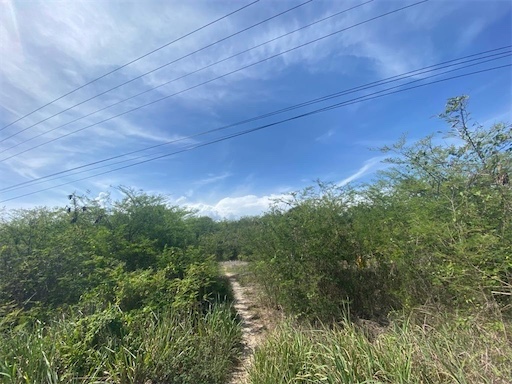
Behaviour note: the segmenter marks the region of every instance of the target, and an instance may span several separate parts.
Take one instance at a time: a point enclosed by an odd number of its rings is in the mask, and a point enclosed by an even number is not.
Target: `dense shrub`
[[[440,116],[451,125],[447,135],[456,138],[453,145],[438,144],[434,135],[408,145],[404,139],[382,151],[392,154],[387,161],[393,165],[373,183],[350,188],[323,183],[277,201],[273,209],[259,220],[247,241],[252,245],[256,271],[270,299],[287,310],[308,318],[332,319],[342,316],[342,308],[348,304],[355,315],[367,318],[380,318],[390,310],[420,305],[430,302],[470,309],[484,306],[489,300],[498,302],[504,311],[512,309],[512,224],[512,189],[508,178],[512,171],[512,127],[502,123],[486,128],[477,125],[469,126],[469,115],[466,109],[467,97],[449,99],[445,112]]]
[[[8,383],[165,383],[224,383],[236,359],[240,346],[240,327],[232,311],[225,303],[231,299],[228,281],[220,277],[217,261],[197,246],[199,238],[212,231],[207,221],[190,218],[190,212],[180,208],[167,206],[163,198],[121,188],[127,197],[103,209],[93,201],[69,195],[73,206],[67,209],[38,209],[13,212],[0,223],[0,265],[4,268],[0,277],[0,381]]]

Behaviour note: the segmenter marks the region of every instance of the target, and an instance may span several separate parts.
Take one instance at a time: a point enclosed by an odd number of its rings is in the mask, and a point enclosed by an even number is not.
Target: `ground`
[[[247,274],[247,263],[240,261],[228,261],[221,263],[221,270],[225,276],[229,279],[233,292],[234,298],[234,307],[241,321],[242,327],[242,335],[243,351],[238,365],[233,373],[229,384],[243,384],[248,382],[248,372],[252,363],[254,351],[257,346],[261,344],[269,330],[273,329],[278,320],[282,315],[277,311],[272,311],[261,304],[261,297],[257,285],[249,279],[243,277]]]

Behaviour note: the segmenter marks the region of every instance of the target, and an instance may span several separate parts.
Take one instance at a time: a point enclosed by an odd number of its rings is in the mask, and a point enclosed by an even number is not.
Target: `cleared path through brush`
[[[258,301],[257,287],[252,284],[240,285],[240,271],[247,266],[247,262],[237,261],[221,262],[221,269],[224,275],[229,279],[232,289],[234,297],[234,307],[241,320],[242,330],[242,339],[243,347],[242,356],[239,364],[234,371],[229,384],[239,384],[248,383],[248,372],[253,360],[254,349],[261,343],[268,328],[267,321],[263,320],[262,313],[264,310]]]

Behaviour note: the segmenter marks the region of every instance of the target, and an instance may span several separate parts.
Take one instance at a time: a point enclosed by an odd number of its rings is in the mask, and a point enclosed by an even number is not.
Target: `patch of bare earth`
[[[278,312],[270,310],[262,305],[260,299],[260,293],[257,285],[247,279],[243,279],[243,284],[240,283],[241,277],[244,272],[247,268],[247,263],[240,261],[221,262],[221,269],[224,275],[229,279],[232,289],[234,297],[234,307],[241,320],[243,349],[240,361],[233,373],[231,378],[228,384],[243,384],[248,383],[248,372],[253,360],[254,349],[262,342],[269,329],[272,329],[277,322]]]

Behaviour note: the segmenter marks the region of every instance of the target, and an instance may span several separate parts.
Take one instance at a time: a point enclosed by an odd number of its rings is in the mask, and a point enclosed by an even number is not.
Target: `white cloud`
[[[268,211],[271,206],[279,201],[290,197],[289,192],[295,189],[287,186],[286,188],[277,188],[283,192],[257,196],[259,195],[250,194],[233,197],[225,197],[214,203],[195,202],[188,200],[191,197],[181,196],[173,201],[173,203],[185,206],[197,211],[197,215],[204,216],[208,216],[218,220],[221,219],[237,219],[241,217],[260,215]],[[339,186],[343,186],[351,182],[359,179],[387,165],[381,162],[386,157],[382,156],[367,159],[360,168],[356,172],[337,183]]]
[[[98,194],[98,196],[94,199],[102,208],[106,208],[110,199],[110,194],[107,192],[103,191]]]
[[[215,219],[237,219],[241,217],[260,215],[267,211],[276,199],[284,198],[287,195],[281,194],[270,194],[261,196],[249,195],[234,197],[226,197],[213,204],[188,202],[187,198],[183,196],[174,201],[192,209],[197,210],[197,215],[204,216],[209,216]]]
[[[356,172],[345,178],[337,183],[339,186],[343,186],[353,181],[357,180],[370,173],[375,171],[377,168],[386,166],[381,162],[387,157],[383,156],[377,156],[379,157],[374,157],[367,160],[364,163]]]
[[[72,89],[71,83],[78,85],[141,54],[172,38],[163,34],[172,23],[173,39],[211,19],[211,10],[204,4],[200,7],[186,3],[175,3],[167,6],[132,3],[124,9],[117,3],[75,1],[62,6],[41,2],[34,2],[22,12],[16,11],[20,29],[13,23],[8,24],[8,33],[13,39],[19,32],[22,49],[16,50],[12,44],[5,44],[0,49],[1,56],[10,58],[0,70],[0,76],[4,77],[6,90],[0,102],[8,107],[13,105],[6,96],[12,97],[13,91],[20,91],[32,99],[32,105],[23,104],[24,111],[35,107],[43,100],[49,100]],[[315,67],[324,58],[333,53],[355,55],[374,58],[394,73],[419,57],[405,50],[398,52],[390,50],[391,42],[386,45],[380,24],[369,23],[362,26],[289,53],[268,63],[252,67],[206,87],[208,92],[197,90],[178,96],[182,98],[221,100],[226,93],[224,81],[232,82],[250,78],[264,78],[278,75],[281,70],[295,64]],[[182,61],[176,63],[111,93],[108,97],[116,101],[141,90],[140,83],[150,86],[157,85],[251,46],[248,42],[261,43],[338,10],[328,7],[314,16],[303,17],[300,22],[292,14],[265,24]],[[379,7],[369,4],[358,9],[284,38],[165,87],[166,94],[181,90],[202,81],[228,72],[282,51],[373,16]],[[113,85],[161,65],[173,57],[177,58],[258,20],[258,13],[262,19],[277,11],[253,7],[256,13],[245,12],[201,33],[194,35],[141,60],[110,77],[117,80],[107,85]],[[84,89],[68,98],[80,100],[105,88],[98,83]],[[416,53],[420,54],[426,50],[424,45]],[[31,18],[36,12],[44,16]],[[8,2],[13,9],[20,8]]]
[[[200,187],[207,185],[213,184],[223,180],[233,175],[229,172],[225,172],[219,175],[209,174],[208,177],[198,180],[193,183],[195,186]]]
[[[0,164],[0,170],[14,183],[113,155],[180,138],[199,130],[196,124],[181,124],[186,120],[182,106],[188,106],[195,115],[205,111],[216,117],[215,123],[225,124],[224,115],[212,106],[239,107],[239,100],[271,97],[280,100],[281,94],[266,84],[261,87],[254,80],[276,80],[287,68],[314,71],[346,71],[350,76],[359,68],[345,67],[345,63],[356,58],[362,59],[375,77],[402,72],[435,60],[430,39],[425,32],[464,5],[451,3],[447,6],[441,2],[431,2],[341,33],[267,62],[246,69],[197,89],[183,93],[138,113],[128,114],[37,149]],[[5,0],[1,3],[0,22],[0,107],[4,112],[2,125],[90,80],[148,51],[180,36],[239,6],[229,2],[173,2],[33,1],[28,4]],[[0,145],[0,151],[115,102],[199,68],[355,4],[351,2],[318,2],[253,29],[89,102],[26,131]],[[165,95],[182,90],[303,43],[401,6],[395,2],[374,2],[307,29],[165,86],[153,93],[144,95],[48,133],[5,154],[11,154],[89,125]],[[292,6],[287,2],[275,2],[270,6],[256,5],[135,63],[99,82],[95,83],[36,113],[1,133],[13,133],[67,107],[190,52]],[[248,191],[237,191],[237,196],[202,208],[211,209],[221,215],[237,215],[236,202],[247,212],[256,211],[266,204],[266,197],[253,195]],[[228,178],[228,173],[201,178],[194,187],[209,185]],[[354,180],[370,172],[375,164],[365,164],[362,168],[341,182]],[[477,35],[481,27],[475,25],[471,30],[471,39]],[[335,132],[329,131],[316,140],[328,139]],[[202,123],[201,129],[211,128],[212,124]],[[178,145],[195,143],[191,139]],[[188,197],[198,195],[191,189]]]

